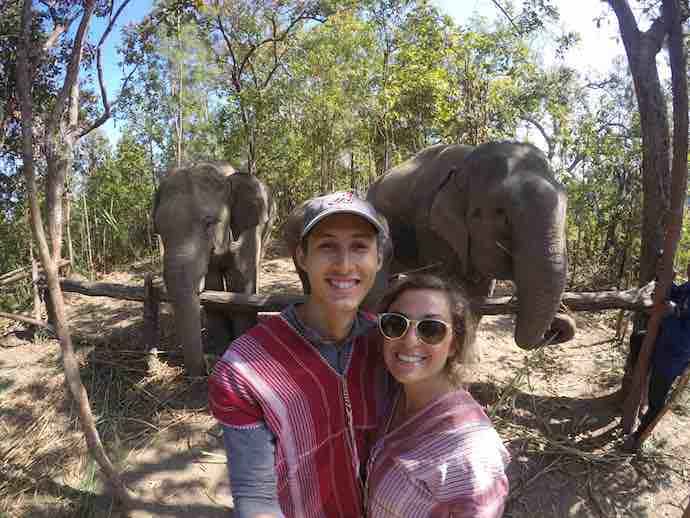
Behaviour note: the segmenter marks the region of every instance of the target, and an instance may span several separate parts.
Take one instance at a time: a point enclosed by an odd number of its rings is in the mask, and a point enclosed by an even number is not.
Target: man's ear
[[[294,255],[294,261],[297,267],[302,270],[306,272],[305,263],[305,254],[303,248],[303,243],[299,243],[296,248]]]

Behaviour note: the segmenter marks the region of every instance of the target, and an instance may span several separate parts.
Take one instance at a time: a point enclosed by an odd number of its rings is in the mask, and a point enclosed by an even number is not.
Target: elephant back
[[[428,213],[436,193],[446,181],[449,173],[458,169],[462,161],[474,148],[470,146],[438,144],[423,149],[411,158],[391,169],[375,181],[368,191],[367,198],[375,207],[387,217],[393,226],[406,224],[410,226],[414,225],[417,213]]]
[[[563,186],[557,181],[548,161],[543,152],[535,146],[527,143],[509,141],[493,142],[480,145],[466,157],[463,170],[472,180],[492,184],[502,181],[513,175],[536,174],[559,190],[564,190]]]

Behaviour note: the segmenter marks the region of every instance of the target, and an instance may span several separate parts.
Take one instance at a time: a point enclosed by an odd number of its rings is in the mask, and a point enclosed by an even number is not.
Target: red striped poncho
[[[370,448],[375,437],[377,423],[385,407],[385,375],[376,328],[368,335],[355,338],[349,363],[341,376],[322,357],[316,348],[302,337],[284,318],[277,316],[262,322],[232,343],[216,366],[208,384],[210,411],[220,422],[230,427],[249,428],[265,423],[277,438],[275,460],[280,505],[286,518],[361,518],[363,510],[363,491],[360,474],[367,461]]]
[[[368,467],[367,518],[497,518],[502,516],[509,487],[505,471],[509,455],[497,433],[478,403],[462,388],[440,398],[410,418],[397,428],[387,433],[383,432],[373,448]]]

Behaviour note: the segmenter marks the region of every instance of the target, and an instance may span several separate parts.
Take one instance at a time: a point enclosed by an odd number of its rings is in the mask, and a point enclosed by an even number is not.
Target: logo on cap
[[[327,201],[327,205],[330,206],[342,204],[351,204],[353,200],[353,192],[341,192],[343,193],[338,193],[331,197],[331,199]]]

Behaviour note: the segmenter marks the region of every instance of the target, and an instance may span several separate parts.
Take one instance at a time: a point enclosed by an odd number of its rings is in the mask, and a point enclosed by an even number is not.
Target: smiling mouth
[[[428,356],[407,355],[398,353],[394,356],[401,362],[411,364],[420,363],[426,360]]]
[[[349,289],[355,287],[360,282],[357,280],[346,280],[348,281],[332,280],[332,279],[328,281],[330,285],[338,289]]]

